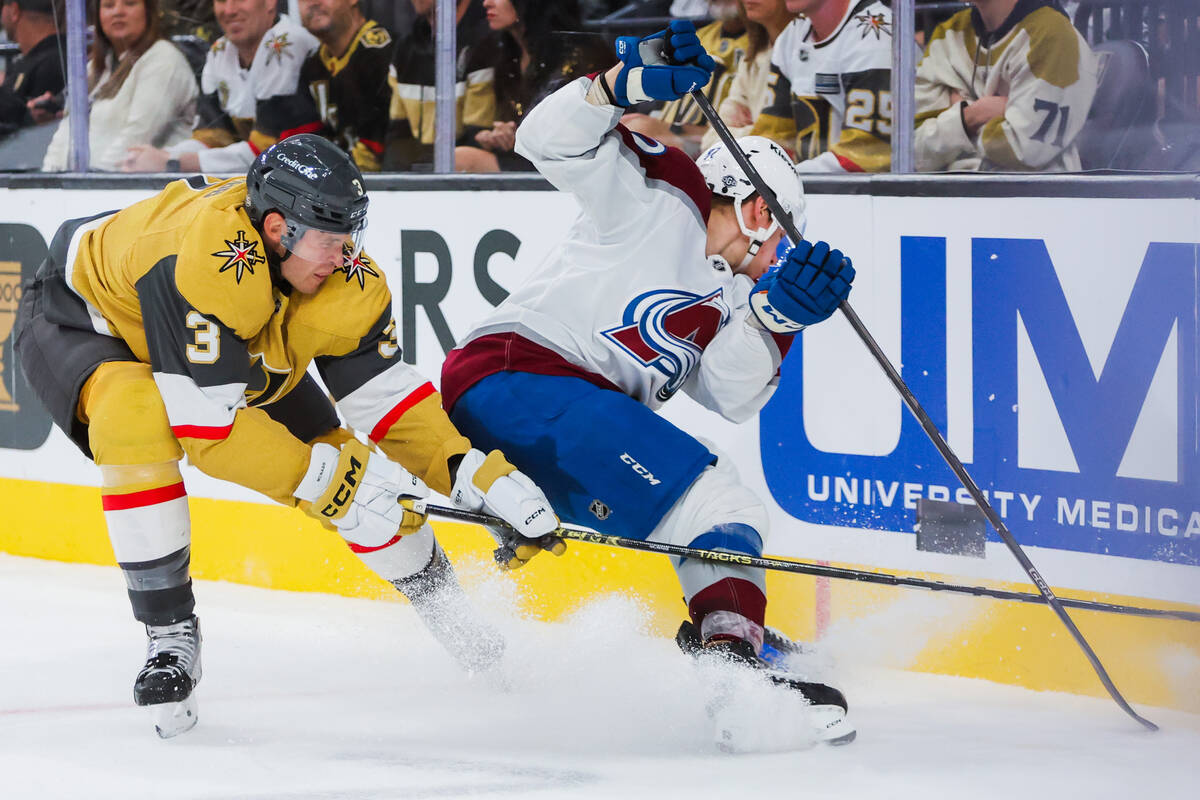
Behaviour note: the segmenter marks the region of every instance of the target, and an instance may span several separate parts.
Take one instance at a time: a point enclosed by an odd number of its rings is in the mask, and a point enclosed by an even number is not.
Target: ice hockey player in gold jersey
[[[186,493],[178,465],[181,456],[210,475],[256,490],[279,502],[300,507],[338,532],[367,565],[406,595],[443,645],[468,669],[485,668],[499,657],[504,642],[472,615],[451,568],[414,500],[435,489],[461,506],[503,517],[525,536],[514,566],[544,547],[560,551],[562,542],[548,536],[558,522],[541,490],[496,452],[475,451],[446,417],[435,388],[400,358],[385,277],[360,247],[368,203],[360,173],[344,152],[321,137],[302,133],[267,149],[255,160],[246,177],[215,182],[200,176],[171,183],[159,194],[122,210],[64,223],[19,310],[15,342],[26,377],[60,428],[101,468],[103,510],[116,557],[125,575],[135,618],[147,625],[148,658],[135,683],[135,703],[150,707],[162,737],[188,730],[197,720],[193,690],[200,677],[200,634],[189,575],[190,527]],[[325,390],[305,371],[314,361]],[[352,430],[341,426],[329,395]]]

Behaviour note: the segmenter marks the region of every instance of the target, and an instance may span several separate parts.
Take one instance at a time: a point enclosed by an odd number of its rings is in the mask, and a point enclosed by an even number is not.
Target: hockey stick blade
[[[1155,724],[1139,715],[1128,703],[1113,682],[1096,654],[1066,611],[1063,604],[1052,591],[960,461],[886,355],[846,300],[838,307],[867,348],[943,458],[984,515],[1079,646],[1107,691],[1120,708],[1140,724],[1152,731],[1159,729]],[[690,94],[732,155],[767,204],[771,212],[794,243],[803,239],[790,215],[785,212],[775,195],[749,162],[726,125],[702,91],[694,90]]]

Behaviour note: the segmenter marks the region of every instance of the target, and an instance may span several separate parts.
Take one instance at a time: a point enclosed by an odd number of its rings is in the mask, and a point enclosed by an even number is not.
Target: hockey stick
[[[577,526],[563,525],[551,534],[562,539],[682,557],[738,564],[770,570],[858,581],[890,586],[898,586],[1045,605],[1047,600],[1041,594],[1003,590],[989,587],[960,585],[908,576],[836,567],[768,556],[757,557],[672,544],[646,541],[601,533]],[[1196,622],[1200,622],[1200,612],[1168,609],[1159,609],[1066,598],[1059,598],[1063,605],[1084,610]],[[485,514],[425,503],[423,513],[445,519],[478,524],[489,528],[511,530],[502,520]]]
[[[1068,614],[1060,601],[1012,535],[906,384],[896,369],[847,301],[842,301],[840,310],[886,375],[938,451],[1042,595],[1080,647],[1113,700],[1131,717],[1150,730],[1158,730],[1157,726],[1137,713],[1122,696],[1093,650]],[[786,214],[774,194],[738,146],[732,134],[701,90],[693,90],[691,95],[730,152],[767,204],[774,218],[778,220],[792,242],[799,242],[802,238],[790,215]]]

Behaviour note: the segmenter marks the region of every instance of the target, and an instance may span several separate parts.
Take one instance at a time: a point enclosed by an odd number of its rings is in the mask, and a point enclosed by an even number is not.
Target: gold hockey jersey
[[[1077,170],[1081,167],[1075,140],[1085,124],[1098,83],[1098,59],[1064,13],[1048,0],[1019,0],[1009,18],[995,31],[987,32],[977,11],[964,9],[934,30],[917,70],[915,149],[917,169],[924,171],[945,170]],[[974,136],[968,135],[962,121],[960,103],[952,102],[952,91],[967,103],[991,94],[1008,97],[1004,114],[984,124]]]
[[[273,281],[262,241],[242,207],[246,191],[243,177],[216,182],[199,176],[173,182],[156,196],[84,225],[74,236],[62,279],[83,300],[90,318],[66,322],[123,339],[138,359],[151,365],[172,429],[193,464],[216,477],[230,480],[287,503],[309,464],[310,448],[260,409],[296,387],[313,361],[349,426],[367,434],[390,457],[445,494],[451,489],[447,459],[470,448],[440,408],[440,398],[429,382],[401,360],[391,310],[391,296],[382,272],[366,254],[350,258],[311,295],[288,291],[286,283]]]

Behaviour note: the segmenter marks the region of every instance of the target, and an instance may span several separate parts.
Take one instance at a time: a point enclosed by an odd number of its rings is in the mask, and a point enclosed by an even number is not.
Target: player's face
[[[214,0],[214,15],[226,38],[236,47],[254,45],[273,24],[277,0]]]
[[[348,237],[344,234],[309,229],[292,248],[292,254],[281,263],[281,274],[296,290],[304,294],[311,294],[316,292],[333,271],[344,266],[345,250],[348,244]]]
[[[118,55],[122,53],[141,38],[146,29],[146,11],[144,0],[101,0],[99,7],[99,21],[101,29],[110,42]]]
[[[483,6],[485,10],[489,27],[493,30],[505,30],[518,22],[518,16],[510,0],[484,0]]]

